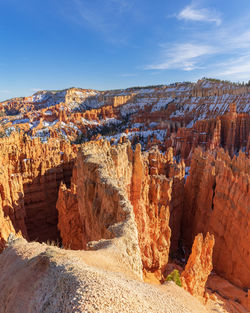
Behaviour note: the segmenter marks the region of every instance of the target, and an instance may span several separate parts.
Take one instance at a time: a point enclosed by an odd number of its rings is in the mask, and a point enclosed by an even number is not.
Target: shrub
[[[174,281],[178,286],[182,287],[180,278],[180,274],[178,270],[176,269],[175,269],[167,276],[166,281]]]

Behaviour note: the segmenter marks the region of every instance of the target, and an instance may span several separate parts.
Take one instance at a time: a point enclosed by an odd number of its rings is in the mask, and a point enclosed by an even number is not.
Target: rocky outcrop
[[[198,234],[195,238],[192,248],[192,251],[184,270],[181,275],[181,279],[182,287],[196,297],[203,299],[205,291],[205,287],[208,277],[211,272],[213,268],[212,260],[212,256],[214,243],[214,236],[208,233],[204,239],[202,234]]]
[[[134,155],[131,195],[131,202],[133,206],[137,223],[140,247],[142,256],[142,260],[144,269],[151,271],[161,270],[167,265],[170,246],[171,231],[169,225],[170,212],[169,207],[171,199],[172,185],[172,181],[167,179],[165,169],[161,167],[162,173],[158,173],[159,159],[157,161],[157,153],[149,153],[147,167],[143,163],[143,159],[141,155],[140,146],[137,146]]]
[[[183,195],[184,177],[185,167],[183,163],[178,164],[173,161],[173,156],[171,148],[165,156],[155,148],[142,154],[140,145],[133,151],[129,141],[112,147],[108,142],[101,142],[85,144],[78,154],[75,171],[76,175],[73,175],[71,189],[65,190],[60,189],[57,205],[59,213],[59,227],[64,246],[69,247],[72,241],[73,233],[76,229],[64,217],[66,211],[71,215],[70,220],[78,220],[78,214],[80,215],[81,242],[83,249],[94,246],[89,242],[95,240],[94,247],[103,244],[103,239],[110,239],[118,235],[113,230],[113,224],[123,225],[126,216],[123,205],[132,208],[132,215],[136,223],[136,233],[140,255],[144,270],[153,272],[158,271],[160,276],[168,261],[171,232],[169,224],[173,227],[173,250],[178,244],[182,206],[182,201],[172,200],[172,193]],[[67,204],[72,201],[73,209],[78,205],[78,211],[74,217],[75,208],[71,212]],[[77,204],[75,201],[75,192],[72,186],[76,186],[76,192]],[[173,216],[171,220],[170,211]]]
[[[17,133],[13,133],[9,138],[2,138],[0,142],[0,152],[1,167],[0,178],[0,213],[1,219],[0,238],[2,245],[5,243],[10,233],[16,233],[21,232],[24,237],[30,240],[37,240],[41,241],[52,240],[60,240],[57,228],[57,215],[56,204],[58,191],[61,180],[69,186],[75,154],[74,149],[69,143],[49,140],[47,144],[42,144],[39,138],[31,140],[27,137]]]
[[[110,96],[108,96],[104,97],[104,100],[107,105],[113,105],[111,106],[117,107],[130,102],[133,102],[133,99],[136,95],[136,93],[132,93],[128,95]]]
[[[249,181],[250,177],[249,168],[250,164],[249,159],[244,153],[240,152],[238,157],[231,159],[227,152],[222,149],[218,149],[213,151],[202,152],[201,148],[197,148],[194,152],[191,163],[190,175],[187,179],[185,186],[184,206],[182,228],[182,236],[190,248],[195,234],[209,232],[215,236],[215,243],[213,255],[213,263],[215,271],[238,286],[243,287],[249,286],[249,279],[250,275],[249,268],[250,260],[249,239],[249,212],[250,194]]]

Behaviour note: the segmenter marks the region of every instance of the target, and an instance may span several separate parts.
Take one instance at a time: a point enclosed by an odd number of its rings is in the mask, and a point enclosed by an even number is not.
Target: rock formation
[[[77,187],[76,192],[76,198],[77,202],[74,205],[78,206],[76,218],[80,217],[80,227],[81,231],[80,236],[83,249],[97,249],[108,246],[114,248],[125,257],[124,258],[129,260],[129,265],[137,275],[142,276],[142,270],[140,252],[138,242],[138,234],[132,207],[126,196],[125,191],[128,182],[126,179],[132,171],[132,164],[129,164],[129,158],[132,154],[131,146],[125,145],[121,146],[117,149],[111,149],[108,143],[99,143],[101,144],[89,143],[79,151],[76,164],[76,175],[72,179],[72,184],[76,183]],[[59,230],[69,229],[68,233],[61,232],[63,245],[67,247],[71,244],[73,232],[75,231],[74,226],[65,219],[65,225],[61,219],[64,215],[60,204],[64,202],[60,197],[60,192],[57,204],[59,215]],[[68,192],[70,194],[67,198],[72,198],[72,187]],[[70,207],[65,209],[69,211]]]
[[[182,228],[182,236],[191,247],[195,234],[209,232],[214,235],[215,239],[213,258],[214,269],[218,273],[238,286],[243,287],[249,286],[250,269],[249,230],[249,205],[250,201],[249,174],[249,158],[244,153],[240,152],[238,157],[231,159],[227,152],[222,149],[218,149],[212,152],[211,151],[203,152],[201,148],[197,148],[194,152],[191,163],[190,175],[187,179],[185,186],[184,206]]]
[[[166,146],[173,146],[175,155],[179,155],[189,163],[191,159],[192,154],[196,147],[200,146],[206,150],[212,150],[218,147],[222,147],[227,150],[231,156],[243,149],[248,155],[250,151],[247,145],[248,139],[250,135],[250,115],[246,113],[237,114],[235,105],[231,104],[231,111],[221,116],[219,116],[215,119],[211,119],[198,121],[190,128],[183,127],[178,129],[177,133],[172,135],[173,141],[166,140]]]
[[[39,137],[33,140],[31,140],[22,134],[14,133],[8,138],[4,138],[0,140],[0,158],[1,162],[0,183],[0,221],[1,225],[0,232],[1,247],[6,241],[10,233],[17,233],[20,231],[24,237],[30,240],[37,240],[41,241],[52,240],[60,240],[57,228],[57,212],[56,207],[57,195],[60,183],[62,181],[69,185],[75,155],[74,148],[68,143],[51,140],[46,144],[41,144]]]
[[[249,103],[250,87],[204,79],[195,83],[178,83],[167,86],[157,86],[149,88],[131,88],[123,90],[115,90],[99,91],[86,89],[74,88],[58,91],[40,91],[30,97],[13,99],[0,103],[0,109],[2,113],[0,117],[1,124],[0,133],[7,134],[15,129],[20,129],[32,137],[40,137],[44,142],[49,138],[62,138],[77,142],[85,142],[91,139],[96,139],[100,136],[118,142],[126,130],[126,136],[132,141],[140,142],[143,149],[147,149],[156,143],[163,152],[169,147],[174,147],[174,156],[181,156],[189,165],[192,152],[199,145],[206,149],[212,149],[218,146],[226,148],[232,156],[241,149],[249,153],[249,134],[250,130]]]
[[[172,261],[178,263],[179,268],[183,267],[193,243],[193,249],[182,275],[183,287],[197,297],[203,297],[206,279],[211,270],[212,247],[214,243],[213,264],[215,272],[237,286],[244,294],[237,305],[234,298],[229,305],[240,310],[242,305],[246,305],[245,289],[250,287],[249,212],[250,195],[249,190],[250,117],[249,112],[250,87],[208,79],[203,79],[195,83],[178,83],[167,86],[139,87],[117,90],[98,91],[89,89],[73,88],[57,91],[40,91],[30,97],[10,99],[0,104],[0,253],[6,247],[6,243],[17,236],[25,238],[29,241],[56,241],[66,249],[91,251],[81,252],[98,268],[98,261],[94,261],[95,256],[99,256],[110,271],[109,256],[113,260],[117,258],[121,264],[117,272],[124,272],[124,268],[136,279],[153,277],[153,281],[163,281],[170,253]],[[34,244],[41,252],[33,266],[51,271],[50,265],[51,259],[44,256],[44,245]],[[15,244],[6,252],[23,255]],[[20,247],[28,250],[32,245],[20,240]],[[12,256],[15,264],[28,265]],[[61,250],[63,254],[78,253]]]
[[[173,246],[178,244],[182,207],[182,201],[172,201],[172,192],[183,194],[184,178],[184,163],[177,164],[172,161],[172,149],[164,156],[157,149],[153,149],[146,153],[141,153],[140,145],[133,151],[129,142],[113,147],[107,142],[101,142],[95,143],[87,143],[78,154],[74,174],[72,178],[71,189],[65,190],[65,187],[61,187],[57,204],[57,208],[59,212],[59,227],[64,247],[72,247],[73,232],[77,229],[77,233],[81,232],[81,243],[76,244],[75,249],[91,247],[90,241],[113,238],[111,225],[122,222],[126,218],[121,205],[122,201],[133,208],[138,236],[141,258],[144,270],[154,272],[158,270],[162,272],[168,261],[171,232],[169,225],[169,219],[171,220],[173,229]],[[80,216],[81,226],[75,227]],[[173,215],[172,221],[170,215],[170,207]],[[67,211],[70,217],[66,219]],[[78,213],[76,209],[78,205]]]
[[[63,246],[69,249],[77,250],[83,249],[82,234],[80,218],[78,207],[77,197],[76,192],[76,186],[73,182],[73,178],[72,180],[70,189],[67,189],[66,185],[62,183],[59,189],[57,204],[56,203],[57,208],[61,208],[58,211],[59,216],[58,219],[58,228],[60,232],[62,240]]]
[[[184,270],[181,275],[181,281],[183,288],[189,292],[196,297],[203,299],[205,291],[205,285],[207,281],[208,277],[211,272],[213,268],[212,260],[212,256],[214,243],[214,236],[208,233],[204,239],[202,234],[198,234],[195,238],[192,248],[192,251]]]

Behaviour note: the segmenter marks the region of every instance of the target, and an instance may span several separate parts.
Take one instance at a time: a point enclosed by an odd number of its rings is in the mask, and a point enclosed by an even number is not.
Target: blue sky
[[[130,0],[0,0],[0,100],[18,96],[28,96],[41,89],[61,89],[73,86],[85,88],[106,89],[125,88],[131,86],[171,83],[177,81],[194,81],[204,76],[237,81],[250,81],[250,0],[196,0],[192,1]]]

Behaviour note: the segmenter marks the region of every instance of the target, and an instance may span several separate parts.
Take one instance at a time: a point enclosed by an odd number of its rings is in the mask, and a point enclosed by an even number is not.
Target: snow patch
[[[28,123],[31,121],[28,119],[17,119],[19,120],[15,120],[11,123],[14,124],[21,124]]]

